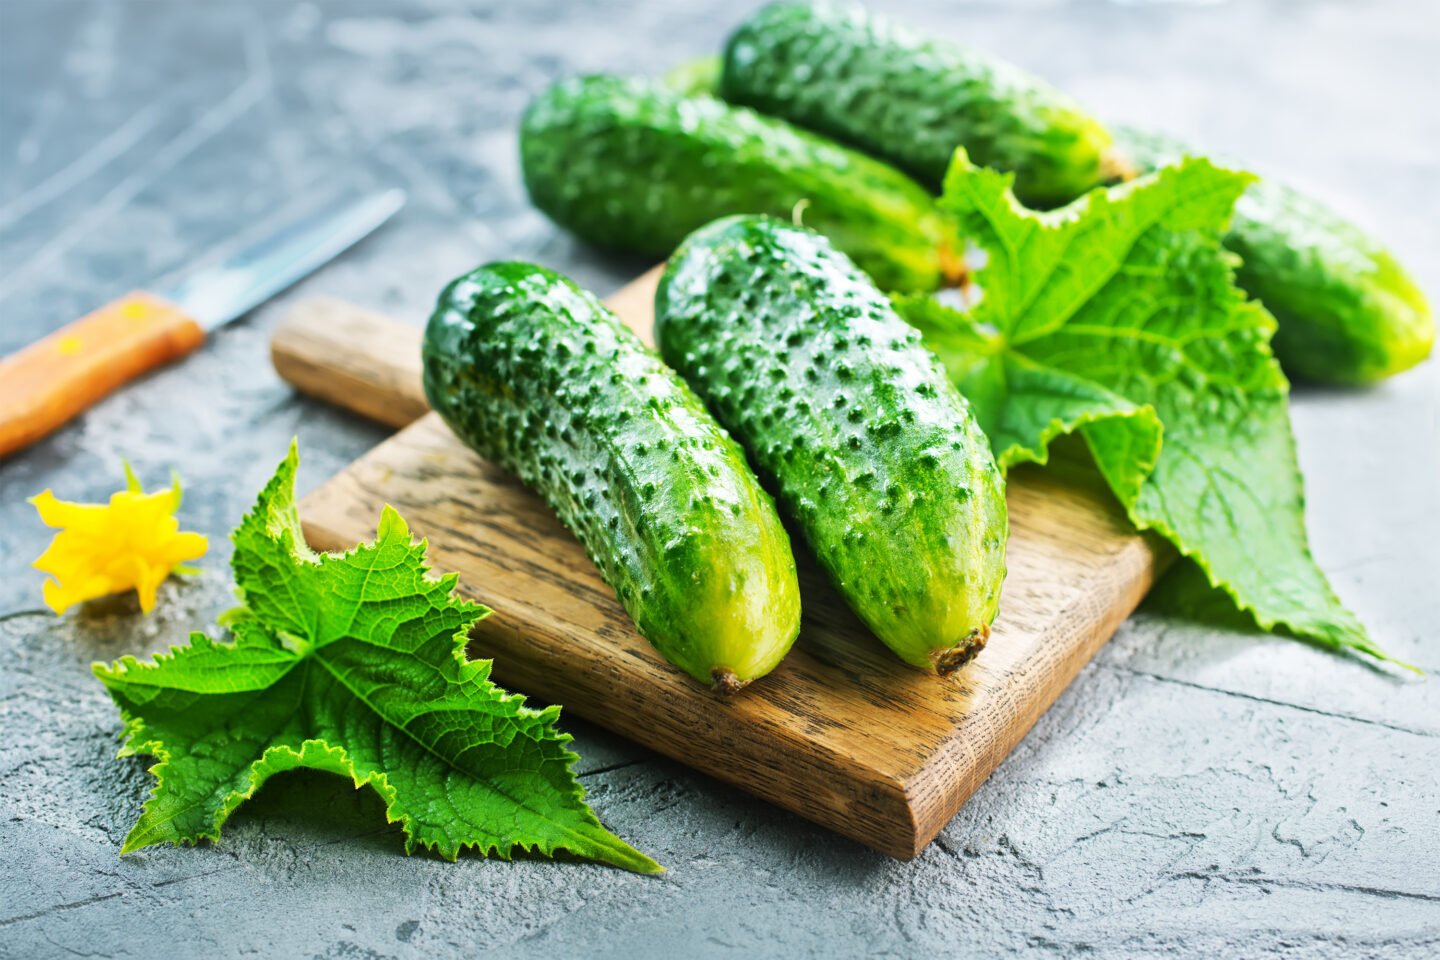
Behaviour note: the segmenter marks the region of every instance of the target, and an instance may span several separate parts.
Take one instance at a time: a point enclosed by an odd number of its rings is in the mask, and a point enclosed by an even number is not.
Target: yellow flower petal
[[[167,559],[170,566],[175,567],[187,561],[199,558],[208,551],[208,540],[204,535],[193,532],[178,532],[171,539]]]
[[[42,587],[45,603],[58,613],[75,604],[100,596],[136,589],[142,610],[147,613],[155,606],[158,587],[180,563],[203,556],[209,545],[203,534],[181,531],[174,515],[181,499],[178,477],[169,489],[146,495],[127,465],[127,488],[112,495],[106,505],[61,502],[49,489],[31,499],[43,523],[60,529],[49,546],[34,562],[33,567],[50,575]]]
[[[80,504],[58,500],[49,489],[28,500],[37,507],[42,522],[51,527],[63,528],[88,526],[97,521],[107,509],[105,505],[93,504]]]
[[[75,602],[54,580],[47,578],[43,584],[43,595],[44,601],[56,614],[63,614],[67,608]]]
[[[169,568],[147,564],[137,556],[134,560],[134,583],[142,612],[147,614],[154,608],[159,584],[168,576]]]

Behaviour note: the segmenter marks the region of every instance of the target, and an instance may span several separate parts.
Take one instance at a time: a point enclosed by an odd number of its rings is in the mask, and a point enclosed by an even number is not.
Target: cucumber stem
[[[942,676],[946,676],[954,672],[974,658],[985,647],[990,635],[989,625],[981,624],[970,631],[966,638],[955,646],[932,654],[932,658],[937,672]]]
[[[943,288],[958,288],[962,290],[967,290],[971,282],[971,269],[965,258],[963,250],[958,255],[948,243],[942,243],[939,250],[939,260]]]
[[[741,681],[733,671],[718,666],[712,672],[712,691],[727,696],[733,695],[747,685],[748,681]]]
[[[1101,154],[1099,169],[1101,183],[1107,185],[1134,180],[1141,172],[1138,166],[1125,150],[1118,145],[1112,144]]]

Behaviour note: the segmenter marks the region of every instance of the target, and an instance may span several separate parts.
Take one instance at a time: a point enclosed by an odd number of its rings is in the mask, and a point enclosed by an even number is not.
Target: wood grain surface
[[[578,543],[539,497],[462,445],[435,414],[425,414],[304,499],[300,507],[307,536],[318,549],[342,549],[372,536],[383,504],[392,504],[429,543],[429,558],[439,572],[458,571],[462,590],[495,610],[474,632],[470,655],[493,657],[496,680],[583,717],[897,858],[911,858],[926,846],[1135,607],[1172,554],[1162,542],[1134,532],[1092,472],[1025,468],[1012,472],[1008,492],[1012,528],[1007,579],[991,641],[977,660],[946,680],[920,673],[902,664],[854,617],[798,543],[804,615],[800,639],[782,666],[735,697],[721,699],[672,668],[639,634]],[[426,407],[417,381],[419,330],[333,300],[301,303],[272,344],[278,370],[305,391],[398,426]],[[656,271],[650,271],[607,302],[649,342]]]

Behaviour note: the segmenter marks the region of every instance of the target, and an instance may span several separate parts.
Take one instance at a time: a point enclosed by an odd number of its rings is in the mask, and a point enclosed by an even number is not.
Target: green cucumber
[[[923,187],[881,162],[816,135],[707,96],[688,98],[659,84],[611,76],[589,76],[559,83],[540,95],[525,113],[520,136],[524,179],[533,202],[559,224],[599,247],[663,258],[691,231],[718,217],[738,213],[765,213],[799,219],[830,237],[888,290],[935,290],[963,248]]]
[[[983,646],[999,604],[1008,526],[1003,480],[976,419],[918,335],[852,261],[818,234],[765,217],[739,216],[714,222],[693,234],[672,257],[656,293],[656,337],[666,361],[687,378],[721,422],[746,448],[752,464],[804,537],[842,595],[875,634],[910,665],[946,673],[960,667]]]
[[[922,39],[854,6],[781,2],[764,7],[737,28],[725,48],[720,96],[834,137],[888,161],[938,192],[956,147],[964,146],[975,163],[1016,172],[1015,194],[1028,206],[1046,208],[1068,202],[1103,181],[1111,137],[1099,122],[1050,85],[1006,63],[941,41]]]
[[[597,299],[566,278],[529,263],[490,263],[458,278],[444,289],[424,335],[423,380],[430,403],[457,435],[482,456],[513,472],[544,498],[578,538],[643,635],[671,662],[694,678],[728,692],[772,670],[792,645],[799,629],[800,603],[792,548],[771,499],[748,468],[741,449],[717,424],[691,390]]]
[[[682,62],[671,69],[663,77],[664,86],[685,97],[710,96],[718,96],[722,65],[721,58],[717,55],[709,55]]]
[[[1252,184],[1239,199],[1224,245],[1241,258],[1236,282],[1269,309],[1279,322],[1272,346],[1285,371],[1296,379],[1343,385],[1368,385],[1415,366],[1429,356],[1435,339],[1435,321],[1423,293],[1397,260],[1377,240],[1320,203],[1282,183],[1266,179]],[[1194,152],[1164,136],[1120,128],[1116,138],[1139,170],[1150,171]]]

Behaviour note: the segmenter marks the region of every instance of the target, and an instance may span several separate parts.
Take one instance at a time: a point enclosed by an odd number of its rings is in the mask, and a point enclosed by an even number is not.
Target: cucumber
[[[1419,364],[1430,354],[1435,338],[1435,321],[1425,297],[1413,279],[1381,243],[1322,204],[1280,182],[1266,179],[1251,185],[1239,199],[1224,245],[1242,259],[1235,279],[1244,290],[1264,303],[1279,323],[1272,347],[1284,370],[1294,378],[1328,384],[1361,385],[1377,382]],[[1147,172],[1192,152],[1182,144],[1162,136],[1121,128],[1116,138],[1138,168]]]
[[[671,69],[663,77],[664,86],[685,97],[709,96],[718,96],[720,78],[722,69],[722,61],[718,55],[710,55],[682,62]]]
[[[834,137],[892,163],[938,192],[956,147],[964,146],[975,163],[1016,172],[1015,194],[1028,206],[1042,208],[1062,205],[1102,182],[1111,137],[1099,122],[1050,85],[1006,63],[941,41],[922,39],[854,6],[779,2],[763,8],[738,27],[726,43],[720,96]]]
[[[688,379],[722,424],[745,446],[752,463],[852,608],[883,642],[910,665],[946,674],[964,664],[983,646],[998,608],[1008,530],[1003,480],[977,421],[932,354],[863,273],[822,236],[769,218],[742,215],[714,222],[693,234],[673,256],[656,291],[656,337],[666,361]]]
[[[643,635],[670,661],[692,677],[728,693],[772,670],[790,648],[799,630],[800,602],[793,552],[772,500],[750,471],[739,447],[717,424],[691,390],[598,300],[562,276],[529,263],[490,263],[456,279],[443,290],[425,333],[422,350],[424,387],[432,406],[459,437],[484,457],[513,472],[545,499],[580,541]]]
[[[524,180],[533,202],[559,224],[599,247],[663,258],[691,231],[720,216],[737,213],[767,213],[800,219],[829,236],[888,290],[932,290],[941,284],[945,269],[958,266],[963,247],[925,189],[881,162],[781,122],[706,96],[688,98],[663,86],[629,78],[590,76],[559,83],[540,95],[525,113],[520,136]]]

